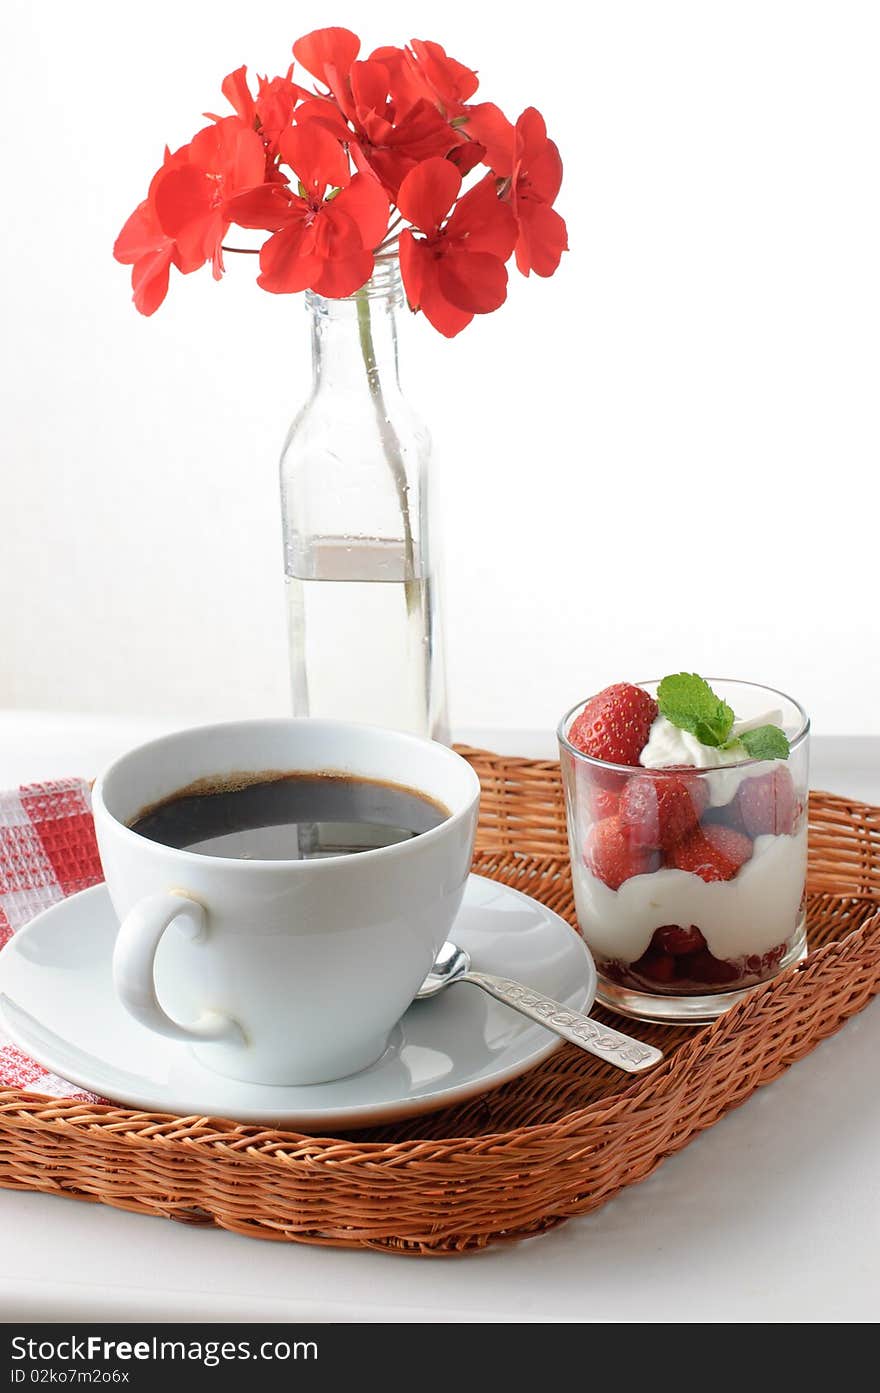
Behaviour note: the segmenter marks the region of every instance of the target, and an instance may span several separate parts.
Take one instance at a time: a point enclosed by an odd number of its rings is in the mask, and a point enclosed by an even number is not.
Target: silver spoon
[[[415,997],[420,1000],[432,997],[450,985],[461,981],[473,983],[495,998],[588,1052],[630,1073],[638,1073],[651,1067],[662,1059],[661,1051],[598,1022],[520,983],[472,969],[468,952],[447,940],[439,951],[433,967]]]

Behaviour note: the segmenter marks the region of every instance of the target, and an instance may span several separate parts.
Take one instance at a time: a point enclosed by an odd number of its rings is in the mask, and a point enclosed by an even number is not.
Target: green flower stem
[[[404,577],[408,613],[418,605],[418,598],[416,582],[414,544],[410,519],[409,496],[405,465],[397,435],[389,419],[376,360],[372,331],[369,298],[363,287],[357,294],[357,313],[360,345],[370,393],[373,402],[380,436],[399,500],[404,534]]]

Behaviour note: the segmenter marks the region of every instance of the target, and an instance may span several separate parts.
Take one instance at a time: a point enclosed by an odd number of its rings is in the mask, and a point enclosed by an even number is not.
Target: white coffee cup
[[[268,1084],[310,1084],[335,1079],[369,1066],[384,1053],[391,1030],[410,1004],[459,910],[470,866],[479,804],[479,782],[469,764],[444,745],[374,727],[313,719],[272,719],[236,722],[184,730],[136,748],[113,763],[93,787],[93,806],[99,849],[110,896],[120,924],[113,962],[115,988],[124,1006],[144,1027],[190,1045],[204,1066],[236,1079]],[[309,860],[235,859],[170,848],[130,829],[139,812],[202,778],[277,770],[338,773],[404,785],[444,805],[450,815],[432,829],[404,842],[356,853]]]

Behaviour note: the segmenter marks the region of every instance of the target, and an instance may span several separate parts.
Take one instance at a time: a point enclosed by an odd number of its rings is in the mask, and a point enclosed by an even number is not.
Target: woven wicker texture
[[[502,1089],[440,1113],[345,1137],[314,1138],[201,1117],[184,1119],[0,1090],[0,1186],[57,1193],[264,1238],[437,1255],[468,1251],[547,1230],[567,1217],[595,1209],[625,1186],[645,1178],[663,1160],[833,1033],[880,989],[880,809],[821,793],[811,795],[807,960],[760,988],[707,1028],[628,1025],[597,1009],[594,1014],[661,1044],[668,1057],[660,1067],[633,1081],[570,1045]],[[574,923],[558,765],[468,751],[484,790],[475,871],[523,889]]]

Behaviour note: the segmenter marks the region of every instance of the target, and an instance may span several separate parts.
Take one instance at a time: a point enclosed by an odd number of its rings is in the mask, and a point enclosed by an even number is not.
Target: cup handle
[[[114,951],[112,968],[115,991],[129,1014],[142,1025],[163,1036],[192,1043],[223,1041],[242,1043],[243,1035],[240,1026],[231,1018],[215,1011],[205,1011],[190,1025],[181,1024],[166,1013],[157,997],[154,976],[154,960],[162,936],[174,920],[184,917],[189,923],[188,936],[196,939],[205,933],[208,913],[201,903],[179,892],[157,893],[144,898],[126,915],[119,929]]]

